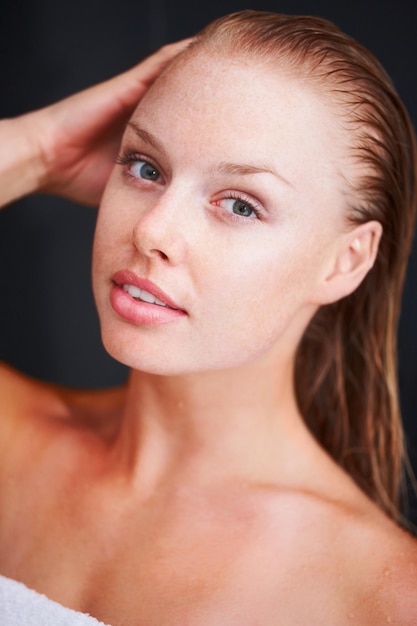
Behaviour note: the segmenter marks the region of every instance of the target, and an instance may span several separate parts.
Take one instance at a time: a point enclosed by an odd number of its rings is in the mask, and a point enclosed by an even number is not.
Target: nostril
[[[164,251],[158,250],[157,251],[162,259],[164,260],[168,260],[168,255],[163,252]]]
[[[131,242],[134,248],[142,255],[152,257],[155,259],[159,258],[162,262],[169,262],[175,265],[182,260],[184,252],[184,242],[181,237],[166,224],[159,224],[150,220],[150,214],[134,224],[131,233]],[[154,212],[153,216],[156,216],[156,212]]]

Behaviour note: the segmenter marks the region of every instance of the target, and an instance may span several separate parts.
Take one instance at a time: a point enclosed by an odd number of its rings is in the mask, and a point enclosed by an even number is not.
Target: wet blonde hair
[[[382,224],[383,234],[374,266],[356,291],[338,302],[320,308],[306,330],[298,349],[295,371],[295,385],[300,409],[308,426],[322,445],[368,495],[393,518],[399,519],[399,497],[404,455],[404,446],[397,387],[396,340],[400,303],[407,259],[411,243],[416,205],[416,148],[414,132],[407,113],[386,72],[370,52],[325,19],[251,11],[244,11],[220,18],[207,26],[192,45],[194,51],[204,50],[244,58],[263,60],[270,67],[284,68],[314,87],[337,108],[350,139],[350,150],[356,166],[354,180],[348,180],[347,220],[354,225],[375,219]]]

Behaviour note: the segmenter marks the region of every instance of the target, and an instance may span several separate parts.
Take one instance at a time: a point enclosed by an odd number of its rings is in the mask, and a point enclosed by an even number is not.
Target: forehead
[[[295,76],[287,69],[256,59],[249,60],[199,51],[180,58],[158,79],[145,96],[132,118],[152,132],[162,134],[161,140],[173,145],[179,144],[185,152],[192,146],[195,153],[199,151],[206,155],[223,153],[232,159],[255,157],[272,160],[290,179],[299,180],[308,173],[317,178],[336,177],[346,157],[345,140],[337,115],[324,96],[304,80]]]

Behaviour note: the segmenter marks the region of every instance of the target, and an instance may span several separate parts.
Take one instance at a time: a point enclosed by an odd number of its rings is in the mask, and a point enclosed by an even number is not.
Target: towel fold
[[[0,576],[0,626],[105,626],[103,623],[88,615],[65,607],[41,594],[34,591],[19,582]]]

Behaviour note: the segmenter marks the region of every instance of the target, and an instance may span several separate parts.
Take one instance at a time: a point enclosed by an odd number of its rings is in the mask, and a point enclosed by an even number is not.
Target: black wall
[[[112,0],[33,1],[3,0],[0,15],[0,117],[12,116],[44,105],[128,68],[148,53],[163,44],[192,34],[213,18],[226,13],[247,8],[319,15],[330,19],[373,51],[386,66],[416,125],[417,121],[417,86],[415,76],[417,61],[417,3],[410,0],[376,0],[341,2],[330,0],[298,0],[262,1],[213,0],[209,3],[191,3],[180,0],[138,0],[134,2],[116,2]],[[27,373],[49,380],[71,385],[102,387],[119,383],[126,375],[125,369],[108,357],[102,348],[90,286],[90,258],[95,212],[55,198],[36,196],[24,200],[0,213],[0,356]],[[415,415],[417,388],[417,248],[410,261],[399,334],[400,379],[404,420],[413,462],[417,468],[417,429]],[[410,514],[417,522],[417,507]]]

